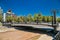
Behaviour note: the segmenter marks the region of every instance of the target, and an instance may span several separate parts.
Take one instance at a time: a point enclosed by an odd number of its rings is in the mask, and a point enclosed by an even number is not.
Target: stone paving
[[[45,34],[42,34],[40,38],[36,40],[52,40],[54,38]]]
[[[31,38],[35,36],[41,35],[40,36],[37,40],[52,40],[54,38],[46,34],[41,34],[29,32],[24,31],[20,30],[16,30],[13,28],[9,28],[5,27],[7,28],[3,27],[0,27],[1,28],[0,31],[0,40],[29,40]],[[39,24],[37,28],[48,28],[46,27],[50,28],[51,27],[40,25]],[[60,23],[59,26],[57,29],[59,29],[60,31]],[[36,25],[35,26],[36,28]],[[4,28],[5,28],[5,29],[4,30]],[[2,29],[2,30],[1,31],[1,29]],[[5,30],[6,29],[8,30]],[[12,31],[12,29],[13,29],[13,30]],[[9,30],[11,31],[8,31]],[[4,33],[4,31],[5,31],[5,32]],[[33,39],[31,39],[31,40],[32,40]]]
[[[40,37],[40,34],[36,33],[29,32],[18,30],[14,30],[16,31],[4,32],[0,32],[0,40],[29,40],[31,38],[39,35]]]

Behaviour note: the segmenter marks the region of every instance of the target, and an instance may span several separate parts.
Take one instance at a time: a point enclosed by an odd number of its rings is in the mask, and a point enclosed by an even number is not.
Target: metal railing
[[[55,35],[53,40],[60,40],[60,31]]]

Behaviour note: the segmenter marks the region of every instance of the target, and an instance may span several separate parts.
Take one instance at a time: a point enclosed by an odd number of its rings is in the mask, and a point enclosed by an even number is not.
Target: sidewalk
[[[52,40],[53,38],[52,37],[45,34],[42,34],[44,35],[40,35],[42,36],[38,39],[36,40]]]

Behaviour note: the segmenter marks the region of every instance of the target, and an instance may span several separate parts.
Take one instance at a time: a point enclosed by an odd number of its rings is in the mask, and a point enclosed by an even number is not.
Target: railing
[[[3,26],[11,26],[11,23],[3,23]]]
[[[60,31],[55,35],[53,40],[60,40]]]

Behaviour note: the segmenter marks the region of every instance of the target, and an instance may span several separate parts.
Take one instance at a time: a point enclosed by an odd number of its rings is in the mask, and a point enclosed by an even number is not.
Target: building
[[[10,9],[6,12],[6,16],[12,16],[12,11]]]
[[[6,14],[6,16],[10,16],[15,17],[17,16],[9,9]]]
[[[0,14],[4,13],[3,12],[3,9],[0,7]]]

